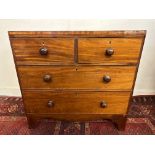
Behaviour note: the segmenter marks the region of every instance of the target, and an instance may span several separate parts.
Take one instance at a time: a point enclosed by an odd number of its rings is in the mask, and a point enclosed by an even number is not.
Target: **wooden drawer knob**
[[[51,75],[47,75],[49,74],[45,75],[44,76],[43,78],[44,82],[50,82],[52,78]]]
[[[106,108],[107,107],[107,103],[105,101],[101,101],[100,105],[102,109],[103,108]]]
[[[49,100],[51,101],[48,101],[47,106],[49,107],[53,107],[54,105],[53,101]]]
[[[111,81],[111,77],[109,75],[105,75],[103,78],[103,81],[107,83]]]
[[[105,51],[106,56],[112,56],[114,54],[114,50],[111,48],[106,49],[106,53]]]
[[[39,51],[41,55],[47,55],[48,53],[48,52],[47,48],[44,47],[39,50]]]

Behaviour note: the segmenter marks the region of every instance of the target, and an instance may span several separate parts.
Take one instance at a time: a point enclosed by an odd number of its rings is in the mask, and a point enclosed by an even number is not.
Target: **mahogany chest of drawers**
[[[18,77],[19,81],[27,117],[30,128],[34,126],[36,120],[43,118],[50,118],[58,120],[75,121],[81,121],[97,119],[110,119],[116,124],[119,129],[124,129],[125,125],[126,117],[128,110],[130,98],[132,95],[137,72],[140,58],[145,38],[146,32],[144,31],[54,31],[48,32],[46,31],[34,32],[29,31],[25,32],[16,31],[12,32],[9,32],[9,36],[11,44]]]

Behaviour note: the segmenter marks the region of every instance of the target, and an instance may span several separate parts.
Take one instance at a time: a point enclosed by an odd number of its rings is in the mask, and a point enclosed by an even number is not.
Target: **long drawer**
[[[11,39],[12,49],[13,49],[16,60],[17,65],[44,64],[73,64],[74,62],[74,39],[72,38],[28,38],[13,38]]]
[[[81,63],[90,63],[103,64],[107,63],[124,64],[136,64],[138,61],[138,59],[140,52],[142,42],[142,38],[84,38],[78,40],[78,62]]]
[[[23,91],[24,102],[27,113],[37,113],[56,114],[58,113],[63,114],[61,113],[70,114],[83,114],[81,113],[88,114],[125,114],[127,110],[129,97],[130,97],[130,92],[83,92],[77,91],[69,92],[71,91],[65,92],[66,91],[61,92],[43,91]]]
[[[50,66],[18,66],[18,71],[22,89],[53,89],[57,88],[70,89],[88,89],[117,90],[131,90],[134,78],[136,67],[137,66],[121,66],[123,67],[117,66],[85,66],[65,66],[56,66],[58,67]]]

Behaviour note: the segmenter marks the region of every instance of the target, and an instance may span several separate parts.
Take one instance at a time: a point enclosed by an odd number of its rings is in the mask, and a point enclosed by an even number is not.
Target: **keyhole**
[[[78,70],[76,67],[76,72]]]
[[[46,45],[44,44],[46,43],[42,42],[42,46]]]

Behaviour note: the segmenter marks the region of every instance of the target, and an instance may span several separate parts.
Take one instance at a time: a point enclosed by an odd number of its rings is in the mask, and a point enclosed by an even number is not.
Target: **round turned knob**
[[[114,50],[111,48],[106,49],[106,53],[105,51],[106,56],[112,56],[114,54]]]
[[[51,80],[51,75],[44,75],[43,80],[46,82],[50,82]]]
[[[103,81],[107,83],[111,81],[111,77],[107,75],[106,74],[103,78]]]
[[[39,51],[41,55],[47,55],[48,53],[48,52],[47,48],[44,47],[39,50]]]
[[[101,101],[100,105],[102,108],[106,108],[107,107],[107,103],[105,101]]]
[[[54,105],[53,101],[49,100],[51,101],[48,101],[47,106],[49,107],[53,107]]]

